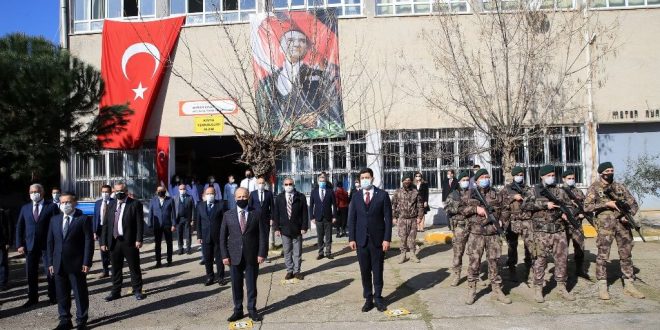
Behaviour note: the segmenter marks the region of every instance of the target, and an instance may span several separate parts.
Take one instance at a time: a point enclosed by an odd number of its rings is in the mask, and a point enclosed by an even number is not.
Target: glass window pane
[[[220,4],[220,0],[204,0],[204,11],[208,13],[211,12],[217,12],[221,10]],[[226,0],[222,2],[224,3]]]
[[[377,6],[376,11],[376,15],[392,15],[393,13],[393,7],[391,6]]]
[[[124,13],[123,17],[134,17],[138,16],[139,12],[138,11],[138,0],[124,0],[123,15]]]
[[[417,143],[415,142],[407,142],[405,143],[404,144],[404,167],[408,167],[417,168],[418,166],[417,160],[418,156],[417,147]]]
[[[351,169],[355,170],[359,170],[366,167],[366,144],[361,143],[359,144],[350,144],[350,151]]]
[[[451,9],[455,12],[466,12],[468,11],[467,4],[466,2],[460,2],[458,3],[452,3],[451,5]]]
[[[535,164],[539,165],[544,163],[544,159],[543,142],[542,138],[531,138],[529,142],[529,156],[530,164]]]
[[[436,142],[421,142],[422,162],[422,168],[437,168],[437,159],[438,155]]]
[[[323,171],[329,169],[329,165],[328,146],[326,145],[315,145],[312,147],[313,161],[313,165],[314,171]]]
[[[223,0],[222,5],[223,5],[222,10],[225,11],[229,11],[238,10],[238,0]],[[216,0],[209,0],[212,1],[218,1]],[[210,7],[207,7],[207,11],[208,9]]]
[[[609,0],[609,6],[612,7],[618,7],[625,6],[625,0]]]
[[[524,163],[525,161],[524,152],[524,148],[523,146],[519,146],[516,148],[515,155],[515,161],[518,163]]]
[[[121,153],[117,152],[112,152],[109,154],[110,168],[110,176],[113,177],[122,177],[123,175],[123,156]]]
[[[143,16],[154,16],[155,14],[155,0],[140,0],[140,15]]]
[[[460,141],[459,142],[459,148],[458,152],[459,158],[459,167],[467,167],[471,165],[472,163],[472,156],[473,154],[471,150],[472,146],[472,142],[468,140],[462,140]]]
[[[291,161],[290,154],[287,152],[277,159],[276,164],[276,168],[278,172],[287,172],[287,173],[291,171],[291,166],[292,162]]]
[[[95,156],[94,159],[94,176],[97,177],[101,177],[105,176],[105,169],[106,165],[105,158],[106,160],[105,155],[101,154],[102,155]]]
[[[606,0],[592,0],[591,3],[591,7],[594,8],[606,7]]]
[[[383,154],[383,165],[384,169],[400,169],[400,164],[399,145],[397,141],[393,143],[384,143],[382,152]]]
[[[103,0],[92,0],[92,19],[101,19],[105,18],[105,1]]]
[[[414,12],[417,13],[429,13],[430,11],[430,5],[428,4],[417,4],[419,5],[414,5]]]
[[[439,146],[440,150],[439,149],[441,165],[444,166],[450,166],[454,165],[455,150],[454,149],[455,143],[452,141],[441,141]]]
[[[660,4],[660,0],[647,0],[647,5],[658,5]]]
[[[333,169],[345,169],[346,167],[346,147],[342,145],[338,146],[334,146],[333,149]]]
[[[296,167],[297,171],[309,171],[311,168],[310,160],[309,155],[309,150],[305,148],[301,149],[296,149]]]
[[[398,171],[388,171],[384,173],[383,174],[383,188],[387,190],[394,190],[399,188],[401,184],[400,177],[400,172]]]
[[[304,6],[305,4],[305,0],[290,0],[291,5],[292,7],[297,6]]]
[[[500,167],[496,167],[498,168],[492,168],[491,174],[492,182],[493,185],[496,186],[504,185],[505,184],[504,179],[503,169]]]
[[[376,3],[379,4],[389,4],[393,2],[393,0],[377,0]]]
[[[186,24],[199,24],[203,23],[203,15],[191,15],[189,14],[186,18]]]
[[[361,7],[359,6],[347,6],[343,9],[345,9],[345,11],[344,15],[360,15],[361,13]]]
[[[562,151],[561,140],[557,139],[550,139],[548,144],[549,150],[549,162],[554,163],[561,163],[562,161]]]
[[[74,20],[85,20],[89,19],[88,14],[88,8],[89,0],[76,0],[74,3]]]
[[[437,171],[434,170],[430,171],[426,170],[428,171],[421,171],[423,179],[427,182],[430,189],[439,189]]]
[[[581,163],[581,138],[578,136],[574,137],[565,137],[566,149],[566,163]]]
[[[181,14],[185,13],[185,1],[187,0],[170,0],[170,14]]]
[[[644,5],[644,0],[628,0],[628,5],[631,6]]]
[[[76,158],[76,177],[79,178],[84,178],[86,179],[90,177],[90,172],[89,161],[87,158],[78,156]]]
[[[73,24],[73,28],[74,32],[84,32],[89,30],[90,28],[90,26],[88,22],[79,22]]]
[[[571,0],[557,0],[557,4],[558,8],[572,8],[573,6],[573,1]]]
[[[347,5],[359,5],[361,4],[361,0],[346,0],[343,2]]]
[[[256,1],[254,0],[241,0],[240,3],[240,9],[242,10],[251,9],[255,9],[256,7]]]
[[[222,19],[227,22],[235,22],[239,21],[240,17],[239,13],[237,12],[232,12],[234,13],[230,13],[224,14],[222,15]]]
[[[203,0],[188,0],[188,13],[196,13],[203,12],[204,8],[203,7]]]
[[[288,0],[274,0],[273,3],[273,7],[276,8],[288,8]]]

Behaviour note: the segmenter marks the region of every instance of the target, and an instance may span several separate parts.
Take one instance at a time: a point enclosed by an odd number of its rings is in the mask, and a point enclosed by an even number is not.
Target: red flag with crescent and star
[[[159,20],[134,22],[105,20],[102,35],[102,47],[101,74],[105,83],[105,92],[100,103],[100,107],[122,104],[128,104],[133,111],[127,118],[128,122],[125,129],[103,137],[103,147],[107,149],[135,149],[141,146],[153,105],[158,96],[158,92],[170,54],[177,40],[185,17],[181,16]]]

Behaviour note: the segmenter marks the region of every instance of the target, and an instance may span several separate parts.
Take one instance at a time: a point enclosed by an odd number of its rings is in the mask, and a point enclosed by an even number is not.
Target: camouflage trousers
[[[507,265],[510,267],[515,267],[518,263],[518,249],[517,251],[519,237],[522,236],[524,244],[524,251],[525,255],[524,262],[528,269],[531,268],[533,259],[532,254],[532,249],[534,245],[532,223],[530,220],[516,220],[512,221],[506,232],[506,236],[508,248],[508,252]]]
[[[462,262],[463,256],[465,252],[468,239],[470,235],[469,231],[464,227],[458,226],[454,226],[453,229],[452,247],[453,253],[453,272],[455,273],[460,272],[462,266]]]
[[[555,278],[558,283],[565,283],[567,280],[567,265],[568,249],[565,231],[553,233],[539,232],[535,232],[536,252],[537,255],[533,265],[534,275],[534,285],[539,286],[544,286],[544,281],[545,271],[549,257],[553,257],[555,266],[554,273]]]
[[[416,217],[412,219],[398,219],[397,223],[398,231],[398,235],[401,241],[401,252],[410,252],[415,253],[416,249],[417,222]]]
[[[469,256],[468,277],[468,282],[473,283],[479,281],[479,276],[481,261],[484,251],[486,255],[488,266],[488,277],[492,285],[493,284],[501,284],[502,280],[499,274],[498,263],[501,253],[502,243],[498,235],[491,235],[487,236],[470,233],[467,243],[467,251]]]
[[[584,248],[585,244],[584,237],[584,233],[582,228],[578,231],[571,227],[572,226],[567,226],[566,232],[567,238],[567,247],[570,247],[571,242],[573,243],[574,255],[574,259],[576,263],[582,263],[584,259]]]
[[[602,223],[599,218],[599,224],[597,240],[598,253],[596,261],[596,276],[598,280],[607,280],[606,264],[609,259],[610,252],[613,241],[616,240],[620,262],[621,270],[624,279],[634,279],[634,275],[632,257],[632,250],[634,243],[631,231],[629,228],[616,219],[607,219],[604,226],[600,224]]]

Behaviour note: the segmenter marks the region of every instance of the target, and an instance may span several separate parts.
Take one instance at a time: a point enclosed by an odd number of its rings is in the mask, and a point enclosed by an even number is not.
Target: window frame
[[[387,3],[380,3],[379,0],[375,0],[374,5],[374,17],[414,16],[419,16],[432,15],[440,13],[446,13],[450,12],[456,14],[466,14],[474,12],[470,1],[466,0],[422,0],[418,1],[414,0],[391,0]],[[440,3],[444,4],[448,8],[457,5],[463,4],[465,7],[465,11],[445,10],[440,10],[438,4]],[[397,6],[410,6],[412,12],[408,13],[396,13]],[[415,8],[420,5],[428,5],[429,7],[428,12],[416,12]],[[386,8],[391,6],[391,13],[379,13],[379,8]]]
[[[121,10],[122,16],[116,17],[108,17],[109,1],[111,0],[102,0],[103,10],[103,18],[92,19],[93,9],[92,5],[95,0],[69,0],[69,15],[70,19],[69,24],[71,34],[97,33],[102,31],[103,27],[103,23],[106,18],[109,19],[134,20],[138,19],[143,20],[152,20],[157,18],[160,0],[137,0],[138,16],[123,16],[124,10],[124,0],[117,0],[121,2]],[[75,12],[75,4],[79,2],[79,1],[87,4],[86,13],[86,19],[80,20],[76,20],[74,16]],[[153,2],[153,6],[154,10],[152,15],[141,16],[141,5],[143,1],[148,1]],[[78,24],[80,26],[86,25],[86,29],[77,29]]]

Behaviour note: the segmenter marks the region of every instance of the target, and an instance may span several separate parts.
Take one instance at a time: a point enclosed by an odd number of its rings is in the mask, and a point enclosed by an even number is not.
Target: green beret
[[[562,177],[566,177],[570,175],[575,175],[575,171],[572,169],[568,169],[562,173]]]
[[[611,162],[604,162],[599,165],[597,170],[599,174],[603,172],[607,169],[609,168],[613,168],[613,166]]]
[[[403,181],[408,178],[412,180],[414,177],[414,173],[410,172],[404,172],[402,177],[402,181]]]
[[[523,168],[519,166],[514,166],[516,167],[513,167],[511,172],[512,176],[515,176],[519,174],[524,172],[524,170]]]
[[[481,176],[485,174],[488,174],[488,171],[485,169],[479,169],[474,175],[473,177],[475,181],[476,180]]]
[[[556,172],[555,171],[555,167],[552,165],[547,164],[549,165],[545,165],[540,168],[540,176],[544,176],[550,173]]]
[[[469,177],[469,172],[467,171],[461,171],[456,178],[459,181],[463,179],[461,178],[468,177]]]

